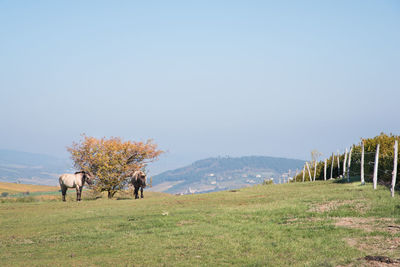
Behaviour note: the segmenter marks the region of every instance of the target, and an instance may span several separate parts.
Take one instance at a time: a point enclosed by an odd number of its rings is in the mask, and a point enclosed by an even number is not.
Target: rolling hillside
[[[66,203],[62,202],[59,193],[52,198],[39,199],[25,196],[20,199],[0,199],[0,261],[2,266],[24,266],[28,262],[30,266],[134,266],[203,266],[394,266],[400,266],[400,199],[398,194],[392,199],[388,189],[380,185],[375,191],[370,183],[361,187],[358,176],[355,183],[341,183],[335,180],[275,185],[259,185],[248,188],[212,193],[179,196],[145,191],[145,199],[134,200],[130,194],[109,201],[106,196],[96,199],[84,192],[84,200],[78,204],[72,191]]]
[[[161,173],[153,177],[153,186],[152,190],[171,193],[206,192],[218,191],[239,188],[261,183],[267,178],[277,177],[288,171],[289,169],[294,170],[301,168],[305,162],[301,160],[260,156],[248,156],[235,158],[231,157],[226,157],[210,158],[197,161],[190,165],[185,167]]]

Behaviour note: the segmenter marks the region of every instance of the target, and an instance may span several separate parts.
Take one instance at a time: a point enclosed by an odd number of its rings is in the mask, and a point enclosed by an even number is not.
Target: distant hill
[[[18,182],[27,184],[48,185],[56,185],[58,182],[57,178],[61,173],[68,172],[72,172],[71,168],[71,164],[68,159],[62,159],[47,155],[32,153],[9,150],[0,150],[0,182]]]
[[[264,179],[269,178],[278,177],[284,173],[288,172],[289,169],[294,170],[302,168],[304,161],[295,159],[291,159],[261,156],[248,156],[246,157],[227,157],[209,158],[197,161],[190,165],[182,168],[164,172],[158,175],[154,176],[152,180],[153,184],[152,190],[173,193],[204,192],[208,192],[232,189],[248,186],[254,184],[261,183]]]

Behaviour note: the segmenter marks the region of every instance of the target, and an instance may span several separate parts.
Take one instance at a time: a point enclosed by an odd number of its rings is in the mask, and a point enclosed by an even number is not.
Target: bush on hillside
[[[265,185],[269,185],[273,184],[273,179],[265,179],[262,184]]]

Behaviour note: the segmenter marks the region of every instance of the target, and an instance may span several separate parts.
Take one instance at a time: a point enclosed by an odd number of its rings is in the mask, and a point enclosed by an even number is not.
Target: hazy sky
[[[120,136],[127,140],[145,140],[152,137],[161,149],[169,151],[159,163],[168,169],[210,156],[265,155],[309,159],[311,149],[317,149],[326,155],[359,141],[359,137],[373,137],[382,131],[400,134],[399,102],[400,98],[400,1],[114,1],[24,1],[0,0],[0,148],[68,156],[65,147],[80,139],[80,133],[98,137]]]

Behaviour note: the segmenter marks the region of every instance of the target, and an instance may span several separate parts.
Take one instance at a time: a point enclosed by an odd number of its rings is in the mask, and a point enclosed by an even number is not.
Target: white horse
[[[77,196],[77,201],[81,200],[82,187],[83,188],[85,182],[90,185],[93,183],[93,176],[89,173],[84,171],[80,171],[73,174],[63,174],[59,177],[59,181],[62,193],[62,200],[66,202],[65,198],[66,194],[68,188],[76,188]]]

